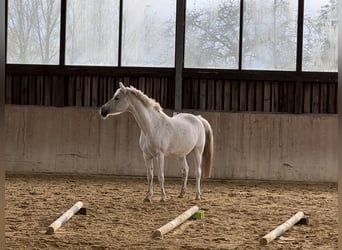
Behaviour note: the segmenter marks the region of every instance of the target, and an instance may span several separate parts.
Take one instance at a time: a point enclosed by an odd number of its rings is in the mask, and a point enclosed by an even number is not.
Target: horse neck
[[[135,97],[131,95],[130,97],[131,105],[130,109],[129,110],[133,115],[137,123],[140,128],[145,134],[149,134],[152,133],[152,128],[156,119],[158,119],[157,117],[159,112],[158,112],[152,107],[147,107],[141,103],[142,102]]]

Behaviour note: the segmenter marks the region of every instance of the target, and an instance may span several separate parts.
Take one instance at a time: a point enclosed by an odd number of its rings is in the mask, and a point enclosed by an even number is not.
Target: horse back
[[[151,154],[161,151],[166,155],[171,156],[182,156],[186,155],[192,151],[194,147],[199,146],[201,147],[204,146],[205,140],[205,130],[202,123],[198,117],[191,114],[183,113],[166,119],[161,121],[159,125],[155,124],[156,127],[154,133],[147,135],[142,132],[139,140],[141,149],[146,153]]]

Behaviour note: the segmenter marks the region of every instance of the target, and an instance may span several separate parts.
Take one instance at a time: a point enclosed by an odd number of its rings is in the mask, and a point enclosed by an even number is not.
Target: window
[[[272,70],[296,70],[297,30],[298,4],[298,0],[282,0],[276,1],[252,0],[244,1],[243,40],[243,44],[242,69]]]
[[[66,34],[66,64],[71,65],[90,65],[113,66],[118,65],[118,41],[119,19],[119,0],[103,0],[99,1],[89,0],[67,0],[67,7]]]
[[[7,64],[43,64],[60,65],[60,55],[65,56],[65,65],[112,66],[152,67],[175,67],[176,0],[100,0],[66,0],[66,18],[65,51],[60,51],[61,0],[8,0],[7,29]],[[239,65],[245,70],[266,70],[295,71],[297,51],[298,2],[303,0],[186,0],[184,59],[184,68],[239,69]],[[303,40],[301,67],[303,71],[337,72],[338,56],[338,21],[337,10],[338,0],[304,0],[304,15]],[[243,10],[243,23],[240,24],[240,14]]]
[[[7,43],[7,63],[24,64],[59,64],[60,27],[60,0],[8,0],[8,12]]]
[[[122,66],[134,66],[157,67],[174,67],[175,39],[176,0],[160,0],[156,1],[148,0],[125,0],[123,3],[123,20],[122,43]]]
[[[240,12],[240,0],[224,0],[220,1],[210,0],[205,1],[189,0],[186,3],[186,16],[185,39],[185,53],[184,66],[190,68],[213,68],[236,69],[238,68],[239,58],[239,34]]]
[[[316,0],[314,1],[305,1],[304,12],[304,26],[303,31],[304,35],[303,40],[303,65],[302,67],[304,71],[337,71],[338,57],[338,50],[337,39],[338,27],[337,4],[337,0]]]

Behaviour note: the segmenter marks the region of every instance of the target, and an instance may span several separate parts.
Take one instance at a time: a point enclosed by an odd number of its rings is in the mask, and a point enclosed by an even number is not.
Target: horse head
[[[119,86],[112,98],[100,108],[99,114],[100,114],[102,118],[106,118],[110,115],[117,115],[122,113],[126,111],[129,107],[129,101],[127,95],[127,90],[125,86],[120,81]]]

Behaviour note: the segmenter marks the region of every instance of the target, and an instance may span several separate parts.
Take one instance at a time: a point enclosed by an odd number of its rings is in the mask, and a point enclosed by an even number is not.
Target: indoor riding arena
[[[325,250],[338,248],[338,215],[337,172],[338,167],[337,68],[337,0],[294,0],[274,1],[246,0],[160,0],[101,0],[6,0],[6,57],[5,122],[6,126],[5,231],[5,249],[255,249],[312,249]],[[189,166],[187,187],[185,182]]]

